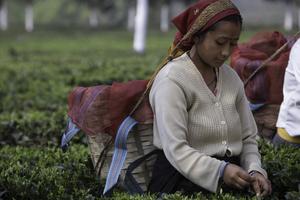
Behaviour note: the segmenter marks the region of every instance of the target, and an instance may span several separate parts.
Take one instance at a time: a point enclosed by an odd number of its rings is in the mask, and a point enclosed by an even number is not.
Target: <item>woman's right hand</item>
[[[250,186],[253,181],[254,183],[255,179],[256,178],[251,177],[245,170],[238,166],[234,164],[228,164],[225,168],[223,178],[224,183],[229,186],[232,187],[239,189],[244,189]]]

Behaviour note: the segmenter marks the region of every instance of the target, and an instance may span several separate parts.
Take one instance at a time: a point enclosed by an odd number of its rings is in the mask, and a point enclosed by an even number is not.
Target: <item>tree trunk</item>
[[[0,29],[3,31],[7,30],[8,24],[7,19],[8,21],[7,16],[7,5],[5,0],[0,0]]]
[[[128,14],[127,23],[127,27],[128,31],[132,31],[134,30],[135,20],[136,10],[135,5],[133,5],[131,4],[128,9]]]
[[[168,32],[169,28],[169,5],[167,4],[163,4],[161,8],[160,23],[160,30],[163,32]]]
[[[287,32],[288,31],[292,30],[293,26],[293,13],[292,15],[293,6],[291,1],[286,1],[286,7],[284,21],[284,28]]]
[[[28,0],[26,1],[25,10],[25,30],[28,32],[32,32],[34,28],[33,10],[33,4],[32,0]]]
[[[300,5],[298,5],[298,30],[300,30]]]
[[[135,19],[135,23],[134,42],[133,47],[135,52],[140,53],[144,53],[145,49],[145,45],[147,26],[148,8],[148,0],[138,0],[137,3],[137,13]]]
[[[170,1],[171,5],[171,16],[176,16],[183,11],[186,7],[185,3],[183,2],[185,1],[179,0],[172,0]]]
[[[91,7],[91,6],[89,7],[90,11],[89,18],[89,23],[90,27],[94,28],[98,27],[99,23],[98,14],[98,9],[95,7]]]

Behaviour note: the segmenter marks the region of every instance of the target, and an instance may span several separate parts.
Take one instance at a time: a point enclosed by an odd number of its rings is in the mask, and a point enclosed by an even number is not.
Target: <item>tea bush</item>
[[[66,124],[67,102],[67,96],[74,86],[90,86],[102,84],[110,84],[115,81],[120,82],[136,79],[144,79],[150,76],[156,66],[166,51],[172,37],[170,36],[167,40],[168,35],[162,36],[155,36],[150,38],[149,53],[137,56],[131,49],[131,37],[129,33],[115,32],[110,32],[100,33],[92,32],[84,33],[78,31],[74,33],[59,33],[55,32],[49,33],[37,32],[30,34],[15,33],[0,35],[0,57],[1,61],[0,66],[0,144],[23,145],[27,145],[37,144],[42,145],[49,141],[56,145],[59,141]],[[74,142],[82,142],[81,138]]]
[[[38,148],[34,147],[29,148],[21,147],[12,147],[6,146],[0,149],[1,154],[0,159],[1,164],[0,175],[0,182],[1,194],[0,198],[9,199],[82,199],[90,193],[97,193],[97,181],[94,175],[93,177],[92,165],[88,157],[86,148],[74,145],[67,154],[62,154],[59,149],[43,147]]]
[[[99,187],[100,180],[95,176],[91,160],[86,146],[82,145],[74,145],[64,154],[59,148],[53,147],[12,147],[7,145],[0,148],[0,198],[7,199],[95,199],[100,198]],[[269,175],[273,189],[273,195],[268,199],[280,199],[294,200],[300,197],[300,192],[299,188],[300,180],[300,149],[295,149],[287,147],[275,148],[271,145],[261,142],[261,148],[263,164]],[[176,199],[180,200],[185,199],[225,199],[229,200],[238,199],[256,199],[253,194],[243,193],[201,194],[192,197],[188,197],[178,193],[176,194],[163,196],[163,199]],[[131,196],[125,193],[114,193],[113,199],[155,199],[154,195],[138,196]]]
[[[285,195],[291,199],[296,199],[292,196],[298,195],[298,198],[300,198],[300,149],[296,149],[292,147],[288,147],[288,146],[280,148],[274,148],[274,146],[261,142],[260,151],[262,155],[262,161],[264,168],[268,171],[269,179],[271,180],[273,187],[273,191],[274,195],[280,197],[279,199],[283,199]]]

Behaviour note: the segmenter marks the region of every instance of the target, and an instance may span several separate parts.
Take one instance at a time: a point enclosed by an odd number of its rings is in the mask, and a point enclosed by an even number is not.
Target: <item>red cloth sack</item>
[[[282,46],[286,43],[286,39],[280,32],[274,31],[276,32],[260,32],[256,34],[247,42],[239,45],[233,52],[231,59],[231,66],[238,74],[243,81],[244,81],[260,66],[262,62],[268,58]],[[281,104],[283,97],[283,92],[282,92],[285,70],[287,66],[290,52],[290,47],[286,47],[282,52],[271,61],[260,71],[250,80],[246,86],[245,91],[249,101],[254,104],[258,103],[271,104]]]
[[[68,115],[76,126],[87,134],[92,135],[106,133],[114,137],[115,137],[118,128],[121,123],[128,115],[145,90],[148,81],[144,80],[136,80],[125,83],[114,83],[111,85],[104,85],[89,87],[77,87],[68,95]],[[132,117],[140,123],[145,123],[152,122],[153,114],[147,98],[145,98]]]

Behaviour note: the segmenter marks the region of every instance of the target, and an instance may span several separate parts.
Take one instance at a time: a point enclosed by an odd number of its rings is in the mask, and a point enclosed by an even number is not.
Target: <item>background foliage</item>
[[[83,28],[89,26],[88,22],[89,20],[90,8],[97,8],[99,20],[100,29],[107,28],[119,28],[121,27],[126,28],[128,7],[136,5],[136,0],[33,0],[34,21],[38,27],[58,27],[67,29],[74,26]],[[8,5],[8,12],[9,24],[14,27],[21,26],[24,22],[24,9],[25,5],[28,0],[6,0]],[[172,3],[191,4],[197,0],[149,0],[149,6],[151,11],[149,13],[149,25],[159,28],[160,18],[160,6],[165,2]]]

